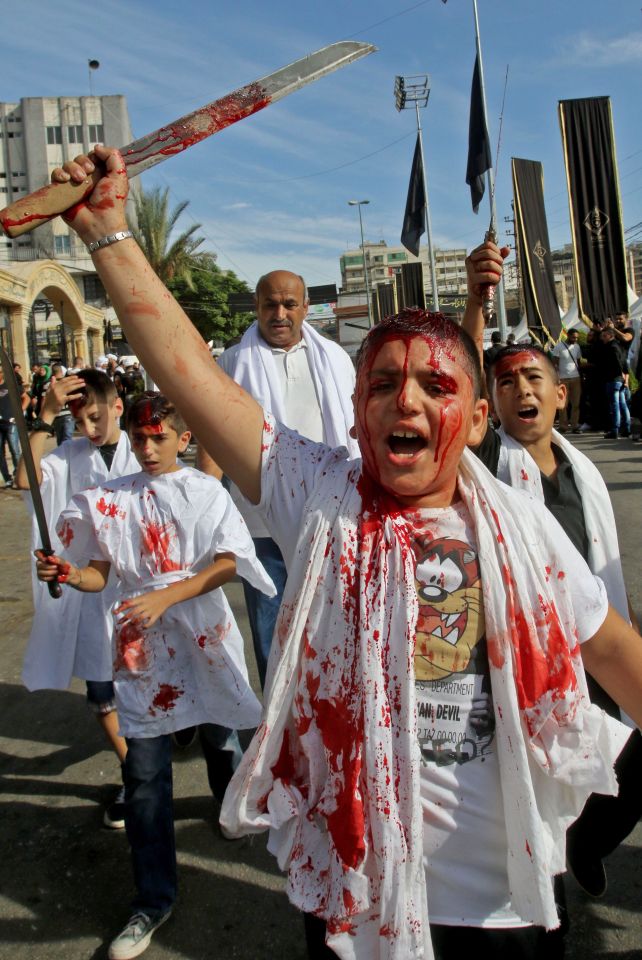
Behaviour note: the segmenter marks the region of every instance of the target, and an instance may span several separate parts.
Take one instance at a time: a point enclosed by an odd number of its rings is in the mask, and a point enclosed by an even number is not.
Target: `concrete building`
[[[103,350],[103,327],[110,314],[106,296],[86,249],[59,217],[18,238],[0,237],[0,338],[26,370],[32,362],[58,356],[70,363],[75,353],[89,361]],[[96,142],[127,144],[133,139],[125,96],[22,98],[19,103],[0,102],[0,209],[48,184],[53,169],[77,154],[90,151]]]
[[[432,285],[428,254],[426,245],[420,246],[420,254],[418,258],[401,246],[388,246],[385,240],[374,243],[365,241],[363,252],[361,248],[347,250],[340,258],[340,266],[343,292],[347,294],[365,291],[364,258],[370,284],[373,288],[382,283],[389,282],[400,269],[403,264],[421,262],[423,266],[424,288],[428,302],[432,296]],[[435,265],[437,285],[439,295],[450,295],[466,294],[466,274],[465,261],[467,253],[465,248],[447,250],[435,249]]]

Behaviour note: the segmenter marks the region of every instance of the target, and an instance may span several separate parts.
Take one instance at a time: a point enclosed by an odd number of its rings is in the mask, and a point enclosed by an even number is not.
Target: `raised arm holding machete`
[[[312,82],[375,51],[376,47],[371,44],[353,41],[341,41],[325,47],[284,67],[261,79],[248,84],[212,102],[121,148],[121,154],[129,179],[254,113]],[[15,238],[67,211],[89,195],[104,172],[98,165],[84,181],[54,182],[0,210],[0,225],[7,236]]]

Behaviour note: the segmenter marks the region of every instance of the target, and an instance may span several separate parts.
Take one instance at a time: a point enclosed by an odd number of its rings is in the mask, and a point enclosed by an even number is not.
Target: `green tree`
[[[169,188],[156,187],[148,191],[141,190],[133,192],[136,216],[136,223],[130,224],[130,228],[153,269],[164,283],[180,278],[191,288],[192,280],[191,276],[195,253],[205,238],[195,236],[201,225],[195,224],[172,240],[171,235],[178,219],[190,202],[185,200],[170,211],[169,207]]]
[[[252,313],[231,314],[228,299],[231,293],[251,293],[250,287],[231,271],[224,271],[217,265],[215,255],[208,252],[194,254],[192,259],[191,284],[183,277],[176,276],[167,283],[169,288],[206,341],[213,340],[215,344],[224,346],[242,334],[254,318]]]
[[[134,193],[134,198],[137,223],[130,224],[130,228],[153,269],[174,295],[206,341],[212,340],[223,346],[241,334],[253,320],[253,314],[231,314],[228,303],[229,293],[250,292],[248,286],[231,271],[223,271],[217,266],[215,254],[198,250],[205,238],[195,235],[202,225],[196,224],[172,238],[178,220],[190,201],[183,201],[170,211],[169,204],[169,188],[156,187],[147,192],[142,190]]]

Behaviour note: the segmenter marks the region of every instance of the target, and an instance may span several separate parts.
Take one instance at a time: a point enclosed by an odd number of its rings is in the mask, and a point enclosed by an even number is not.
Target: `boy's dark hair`
[[[80,408],[84,406],[92,399],[99,403],[106,403],[111,406],[118,397],[117,390],[110,378],[104,372],[93,369],[84,369],[78,372],[77,376],[85,382],[85,387],[82,391],[83,396],[69,404],[74,416]]]
[[[93,394],[97,401],[111,403],[117,398],[117,392],[112,380],[102,371],[91,369],[85,369],[78,372],[77,376],[85,382],[88,394]]]
[[[152,391],[146,391],[131,402],[126,411],[126,428],[127,432],[136,427],[151,425],[159,425],[166,420],[179,436],[188,429],[186,423],[174,404],[167,398],[158,392]]]
[[[478,350],[470,335],[455,322],[441,313],[434,313],[418,308],[408,308],[397,314],[385,318],[370,330],[360,346],[356,360],[357,374],[368,358],[379,349],[385,340],[394,338],[396,334],[401,336],[424,335],[432,335],[443,342],[445,346],[454,342],[460,347],[468,364],[468,370],[471,380],[475,399],[479,399],[481,387],[481,370]]]
[[[512,344],[501,349],[488,365],[486,373],[489,391],[492,390],[492,384],[496,367],[504,358],[520,354],[526,352],[538,355],[543,358],[555,383],[559,383],[559,375],[558,370],[553,361],[550,354],[537,345],[523,344]]]

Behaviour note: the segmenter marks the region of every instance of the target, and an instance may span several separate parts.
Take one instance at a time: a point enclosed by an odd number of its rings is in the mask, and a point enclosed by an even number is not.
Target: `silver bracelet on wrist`
[[[88,244],[88,250],[91,254],[97,250],[133,236],[131,230],[125,230],[116,232],[110,235],[105,236]]]

